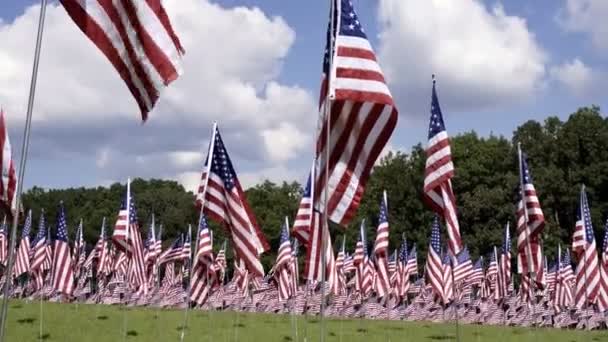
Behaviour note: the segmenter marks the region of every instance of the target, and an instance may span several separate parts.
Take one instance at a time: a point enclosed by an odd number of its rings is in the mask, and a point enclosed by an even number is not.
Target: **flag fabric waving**
[[[12,151],[10,141],[8,134],[8,129],[5,121],[3,109],[0,109],[0,158],[2,177],[0,184],[0,201],[5,208],[10,209],[6,211],[11,214],[12,214],[15,209],[15,193],[17,185],[17,178],[14,163],[12,157]]]
[[[457,256],[453,260],[453,278],[454,284],[457,284],[467,280],[467,278],[472,274],[473,265],[466,245]]]
[[[67,13],[86,36],[98,47],[115,68],[138,104],[144,122],[158,99],[162,89],[178,78],[181,73],[181,60],[184,50],[172,27],[167,14],[160,0],[130,1],[83,0],[60,0]]]
[[[391,290],[390,278],[387,261],[388,255],[389,233],[388,212],[387,205],[388,207],[386,191],[385,190],[380,206],[379,220],[374,248],[375,261],[377,273],[376,285],[378,297],[383,297],[389,294]]]
[[[292,296],[296,294],[292,292],[294,286],[290,283],[293,279],[290,273],[292,266],[292,254],[291,243],[289,239],[289,231],[287,219],[281,231],[279,248],[275,265],[274,267],[275,271],[275,278],[278,284],[278,294],[280,302],[288,300]]]
[[[518,273],[523,274],[536,273],[535,281],[537,286],[541,288],[545,285],[542,284],[542,263],[541,234],[544,228],[545,220],[532,179],[525,154],[519,148],[520,160],[520,181],[522,189],[520,188],[521,194],[517,209],[517,225]],[[532,262],[528,266],[528,260]]]
[[[426,265],[426,274],[428,282],[431,286],[436,296],[444,300],[444,295],[443,276],[444,270],[441,255],[440,226],[438,215],[436,215],[433,222],[431,230],[431,234]]]
[[[446,223],[448,235],[448,246],[453,256],[458,255],[463,247],[461,238],[454,192],[453,192],[451,180],[454,175],[454,168],[449,139],[444,122],[435,87],[435,80],[433,80],[431,108],[431,113],[428,137],[429,141],[426,150],[426,160],[424,184],[424,200]]]
[[[604,237],[599,264],[601,277],[600,278],[600,290],[598,294],[598,309],[602,312],[608,311],[608,219],[605,224],[604,231]]]
[[[574,296],[574,304],[580,309],[596,302],[596,299],[600,290],[600,271],[594,234],[587,197],[584,184],[581,189],[579,207],[575,229],[573,236],[572,248],[578,259],[575,276],[576,280],[576,284]]]
[[[17,277],[24,273],[29,272],[30,268],[30,239],[29,235],[31,230],[32,218],[32,212],[33,211],[29,210],[22,232],[22,236],[21,239],[16,256],[16,259],[14,271],[14,276]]]
[[[8,227],[6,221],[6,217],[5,215],[2,225],[0,225],[0,265],[6,266],[7,262],[8,254],[8,239],[7,235]]]
[[[310,234],[313,216],[313,207],[312,203],[313,193],[312,180],[314,177],[314,163],[309,175],[306,186],[304,189],[300,203],[293,226],[292,231],[295,238],[299,240],[303,245],[307,244],[310,238]]]
[[[255,276],[264,276],[264,270],[258,256],[262,253],[270,247],[256,221],[237,176],[217,126],[215,125],[210,145],[209,153],[201,179],[201,183],[197,196],[197,206],[204,205],[204,212],[212,219],[224,225],[230,234],[236,253],[237,258],[243,261],[250,272]]]
[[[63,204],[61,201],[59,209],[59,212],[57,220],[57,230],[54,242],[53,264],[52,268],[53,272],[52,279],[52,288],[59,293],[70,296],[72,294],[74,281],[72,257],[68,241],[67,226],[67,221]]]
[[[315,207],[323,213],[327,188],[327,215],[330,220],[344,226],[350,222],[359,206],[373,165],[389,139],[397,123],[398,113],[394,102],[372,48],[362,27],[351,1],[347,0],[333,0],[323,65],[323,76],[320,98],[320,113],[317,134],[316,156],[317,156],[314,198]],[[327,138],[328,130],[330,136],[328,145]],[[326,175],[326,167],[329,171]]]

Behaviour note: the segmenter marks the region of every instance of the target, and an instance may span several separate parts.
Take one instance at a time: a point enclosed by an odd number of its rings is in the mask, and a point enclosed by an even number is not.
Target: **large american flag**
[[[448,245],[452,255],[458,255],[463,247],[460,232],[455,197],[452,187],[451,180],[454,175],[454,168],[449,139],[444,122],[435,87],[435,81],[433,80],[430,122],[429,124],[428,145],[426,151],[427,158],[426,160],[424,184],[424,198],[426,203],[440,216],[445,220],[448,234]]]
[[[604,231],[604,238],[601,252],[600,263],[599,261],[601,274],[600,283],[600,290],[598,296],[598,307],[600,311],[604,312],[608,310],[608,219],[605,224]]]
[[[576,224],[573,236],[572,248],[578,259],[576,270],[576,284],[574,298],[576,307],[580,309],[595,302],[600,289],[600,271],[597,250],[587,197],[584,184],[581,189],[579,207]]]
[[[306,246],[310,238],[310,234],[313,215],[313,207],[312,203],[313,193],[312,183],[311,179],[314,178],[314,163],[309,175],[306,186],[303,191],[302,197],[300,203],[293,226],[292,231],[293,236]]]
[[[204,206],[204,212],[211,218],[224,225],[228,229],[233,243],[237,258],[243,261],[250,273],[256,276],[264,276],[264,270],[259,258],[260,253],[268,250],[269,246],[263,233],[257,223],[248,203],[220,134],[219,128],[215,125],[210,146],[209,153],[201,179],[201,183],[197,196],[197,206]]]
[[[134,288],[138,288],[145,293],[147,293],[147,286],[145,270],[143,244],[140,233],[134,196],[131,192],[130,187],[130,180],[127,181],[127,190],[119,211],[112,238],[116,247],[120,250],[126,252],[129,260],[128,265],[128,280]]]
[[[147,119],[148,114],[153,108],[162,89],[167,86],[181,74],[181,57],[184,51],[177,36],[173,30],[167,14],[160,0],[131,1],[81,0],[60,0],[69,15],[77,25],[85,34],[102,52],[118,72],[138,104],[143,120]]]
[[[29,272],[30,268],[30,235],[32,220],[32,212],[30,209],[26,218],[22,232],[21,240],[18,248],[15,266],[14,271],[14,276],[17,277],[24,273]]]
[[[379,297],[383,297],[391,293],[390,277],[387,263],[389,239],[388,209],[387,196],[385,190],[380,206],[379,220],[374,248],[375,259],[377,274],[377,293]]]
[[[0,196],[0,202],[11,214],[15,207],[15,193],[17,185],[17,177],[14,163],[12,157],[12,151],[10,141],[8,134],[8,129],[5,121],[3,109],[0,109],[0,159],[1,167]]]
[[[65,294],[66,295],[71,295],[74,287],[74,280],[72,258],[68,241],[67,224],[64,206],[61,201],[59,209],[59,212],[57,220],[57,230],[54,243],[54,247],[52,273],[52,287],[56,292]]]
[[[292,295],[296,295],[291,291],[295,288],[292,283],[293,279],[290,273],[292,268],[292,254],[291,243],[289,237],[289,230],[287,220],[281,230],[280,241],[276,262],[274,267],[275,271],[275,278],[278,284],[278,297],[280,301],[287,301]]]
[[[351,1],[347,0],[333,0],[323,64],[323,76],[320,98],[320,115],[318,124],[316,153],[317,159],[314,198],[315,207],[324,210],[327,187],[327,214],[330,220],[344,226],[350,222],[359,206],[372,167],[391,135],[397,123],[398,113],[380,67]],[[330,136],[328,145],[327,138],[328,130]],[[326,175],[326,168],[330,171]]]
[[[438,216],[435,216],[431,230],[431,234],[426,264],[426,272],[427,280],[436,295],[443,300],[444,299],[443,272],[443,265],[441,255],[440,226]]]
[[[0,263],[1,265],[6,266],[8,255],[8,240],[7,233],[8,229],[7,228],[6,217],[5,215],[2,225],[0,225]]]
[[[542,279],[542,264],[541,235],[544,228],[545,220],[532,179],[525,154],[519,148],[520,158],[520,181],[523,189],[520,188],[521,194],[524,198],[520,198],[517,209],[517,229],[518,237],[517,242],[518,256],[518,273],[525,274],[536,273],[535,281],[539,287],[543,288]],[[528,265],[529,258],[533,264]]]

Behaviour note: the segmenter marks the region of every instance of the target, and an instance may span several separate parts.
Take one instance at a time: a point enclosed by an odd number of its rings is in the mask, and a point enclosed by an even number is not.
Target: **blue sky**
[[[176,0],[169,0],[167,6],[176,28],[183,27],[188,40],[186,59],[201,55],[196,65],[213,68],[205,53],[218,50],[218,64],[242,48],[243,59],[259,59],[259,71],[254,64],[228,70],[240,88],[251,85],[261,110],[249,112],[246,106],[193,106],[197,96],[188,97],[184,102],[169,100],[161,103],[158,115],[164,117],[140,126],[128,93],[94,48],[72,27],[63,26],[69,19],[52,1],[45,41],[41,75],[66,75],[61,84],[77,83],[77,90],[91,86],[91,92],[126,92],[123,102],[107,108],[76,99],[71,107],[57,104],[59,95],[51,96],[57,82],[41,80],[36,111],[44,111],[34,123],[34,138],[25,186],[58,187],[103,184],[133,176],[174,178],[192,187],[213,119],[225,121],[225,140],[239,171],[245,173],[246,183],[252,184],[264,178],[304,180],[309,161],[316,116],[312,110],[318,87],[328,1],[242,0],[187,0],[187,5],[212,27],[224,27],[222,20],[236,22],[234,30],[252,31],[237,34],[247,48],[237,45],[234,49],[205,45],[206,39],[217,39],[229,45],[238,38],[228,30],[210,38],[203,27],[185,24],[188,14],[177,10]],[[385,70],[401,113],[399,125],[391,141],[392,149],[406,149],[425,138],[430,97],[430,73],[437,72],[439,96],[450,135],[474,129],[484,136],[492,132],[509,136],[516,126],[528,119],[541,120],[550,114],[564,118],[579,107],[594,104],[606,107],[604,76],[608,69],[608,40],[602,40],[601,32],[608,32],[604,18],[608,9],[603,0],[476,1],[460,0],[446,6],[439,1],[353,0],[360,18]],[[20,153],[21,125],[33,50],[35,12],[24,14],[25,10],[39,3],[31,0],[3,0],[0,25],[0,38],[22,43],[0,48],[0,65],[5,58],[5,70],[0,68],[0,102],[8,112],[14,155]],[[282,116],[284,95],[275,100],[269,91],[275,84],[282,95],[289,90],[294,113]],[[279,119],[255,126],[267,133],[253,134],[246,121],[262,118],[266,110]],[[81,69],[65,69],[82,61],[100,70],[100,75],[86,81]],[[84,57],[72,61],[57,51],[62,43],[73,47],[75,56],[82,53]],[[213,82],[205,79],[210,72],[203,71],[189,82],[189,88]],[[187,87],[185,81],[170,91],[170,99]],[[107,117],[103,110],[130,113]],[[280,143],[284,141],[302,142],[306,148]],[[420,25],[407,25],[403,18],[420,21]],[[437,56],[421,50],[438,50]],[[470,18],[462,13],[463,8],[470,12]],[[65,37],[58,37],[59,32],[67,32]],[[208,12],[217,14],[205,19]],[[423,30],[436,30],[434,34]]]

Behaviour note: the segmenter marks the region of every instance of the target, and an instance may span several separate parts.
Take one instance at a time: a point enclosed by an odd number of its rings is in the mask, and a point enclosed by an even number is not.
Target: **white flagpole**
[[[28,102],[27,112],[24,130],[24,138],[22,144],[22,149],[15,198],[15,210],[11,232],[10,246],[6,272],[6,280],[4,286],[4,294],[0,322],[0,342],[4,341],[8,305],[8,301],[12,279],[11,280],[15,254],[16,236],[19,219],[19,213],[21,205],[21,196],[23,189],[24,178],[28,152],[32,117],[37,79],[40,56],[44,25],[45,19],[47,0],[41,0],[41,4],[35,50],[31,81]]]

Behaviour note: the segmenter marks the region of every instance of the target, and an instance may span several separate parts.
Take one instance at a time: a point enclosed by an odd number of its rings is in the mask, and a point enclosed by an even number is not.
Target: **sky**
[[[57,1],[49,1],[33,119],[31,144],[24,185],[28,188],[34,185],[50,188],[105,185],[131,177],[175,179],[193,191],[197,186],[213,122],[217,122],[242,184],[249,187],[265,179],[273,181],[305,181],[311,161],[318,114],[316,110],[329,0],[168,0],[162,1],[186,50],[183,60],[184,74],[165,91],[146,124],[142,125],[136,103],[108,61],[77,28]],[[406,151],[413,145],[425,141],[429,117],[432,74],[436,74],[439,98],[450,135],[474,130],[483,136],[494,134],[510,137],[516,127],[529,119],[540,120],[555,114],[564,120],[579,107],[595,104],[603,108],[608,105],[604,92],[608,83],[608,1],[600,0],[481,1],[477,0],[353,0],[356,10],[374,48],[400,113],[397,127],[386,149]],[[4,108],[16,164],[20,154],[39,10],[39,0],[2,0],[0,15],[0,106]]]

